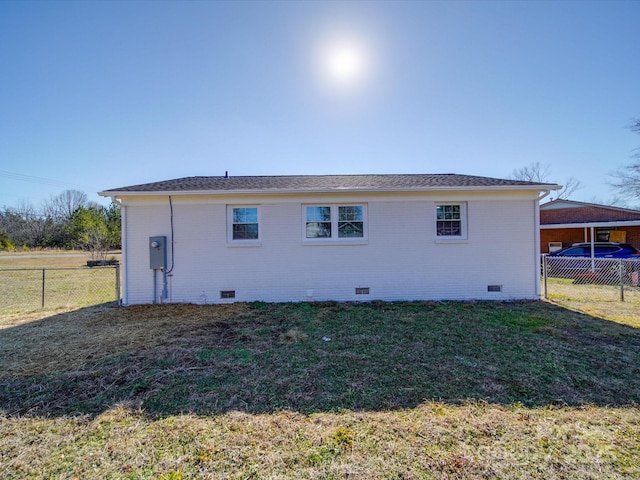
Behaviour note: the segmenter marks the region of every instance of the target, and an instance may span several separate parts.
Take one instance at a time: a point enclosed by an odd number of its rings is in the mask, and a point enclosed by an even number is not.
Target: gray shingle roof
[[[296,191],[305,192],[347,190],[376,191],[395,190],[462,189],[478,188],[483,189],[525,188],[540,189],[558,187],[554,184],[455,174],[373,174],[371,175],[301,175],[279,176],[195,176],[110,189],[99,193],[107,196],[119,193],[153,193],[208,192],[259,192]]]

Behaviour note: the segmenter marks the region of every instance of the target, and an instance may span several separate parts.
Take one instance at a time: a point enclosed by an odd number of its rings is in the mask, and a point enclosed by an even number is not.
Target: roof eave
[[[182,195],[188,196],[201,195],[214,195],[218,196],[231,195],[273,195],[306,194],[347,193],[351,192],[366,193],[392,193],[405,192],[409,193],[439,191],[534,191],[538,192],[542,191],[557,190],[562,187],[558,185],[499,185],[495,186],[443,186],[421,187],[398,187],[394,188],[388,187],[373,188],[369,187],[353,187],[316,189],[268,189],[236,190],[179,190],[145,191],[111,190],[98,192],[98,195],[105,197],[169,196]]]
[[[627,212],[637,213],[638,209],[629,208],[612,205],[607,205],[585,202],[576,201],[567,199],[556,199],[545,203],[539,207],[543,210],[546,210],[548,206],[553,206],[559,203],[567,203],[573,205],[566,207],[566,209],[577,208],[586,208],[590,207],[604,209]]]
[[[618,221],[613,221],[591,222],[570,223],[554,224],[541,224],[539,228],[545,230],[548,229],[557,229],[578,228],[601,227],[611,227],[634,226],[640,226],[640,220],[622,220]]]

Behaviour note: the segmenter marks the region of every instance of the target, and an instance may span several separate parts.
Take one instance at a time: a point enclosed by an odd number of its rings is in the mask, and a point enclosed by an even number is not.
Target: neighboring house
[[[112,189],[99,193],[122,205],[123,259],[123,304],[162,302],[225,303],[236,301],[263,301],[272,302],[333,300],[340,301],[457,299],[539,299],[539,199],[542,192],[558,189],[558,185],[452,174],[418,175],[371,175],[192,177]]]
[[[610,206],[559,199],[540,205],[540,219],[541,253],[548,253],[579,242],[608,241],[632,244],[640,248],[640,211]]]

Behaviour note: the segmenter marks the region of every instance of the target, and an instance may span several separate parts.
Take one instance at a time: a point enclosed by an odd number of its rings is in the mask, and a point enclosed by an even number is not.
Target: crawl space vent
[[[358,295],[367,295],[371,292],[370,291],[369,287],[357,287],[359,288],[355,288],[355,294]]]
[[[223,291],[220,291],[220,298],[222,299],[226,299],[235,298],[235,291],[233,290],[227,290]]]
[[[488,285],[488,287],[487,288],[488,292],[502,292],[502,285]]]

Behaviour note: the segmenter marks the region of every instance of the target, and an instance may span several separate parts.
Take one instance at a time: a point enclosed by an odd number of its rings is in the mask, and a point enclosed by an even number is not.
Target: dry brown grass
[[[218,317],[225,319],[246,308],[246,304],[233,304],[212,309],[194,305],[175,305],[141,305],[124,308],[100,305],[72,311],[58,310],[52,317],[51,312],[37,312],[24,315],[12,315],[0,316],[0,330],[9,329],[2,333],[0,352],[1,364],[0,379],[21,376],[48,375],[62,370],[79,369],[88,362],[96,362],[115,355],[123,355],[154,347],[179,330],[213,321]]]
[[[39,250],[35,251],[18,251],[10,252],[0,251],[0,269],[19,268],[36,268],[77,267],[86,266],[86,261],[92,259],[89,252],[80,251],[58,250]],[[121,252],[115,251],[108,254],[107,258],[112,258],[121,260]]]
[[[540,408],[506,407],[477,402],[454,406],[430,401],[404,411],[319,413],[308,415],[287,411],[266,415],[231,412],[213,417],[182,415],[151,421],[139,412],[123,406],[115,406],[96,418],[25,418],[18,421],[0,416],[0,430],[3,434],[0,474],[14,478],[158,478],[265,479],[290,478],[422,479],[427,478],[466,479],[610,479],[639,478],[639,415],[634,409],[572,408]]]
[[[625,286],[624,301],[620,301],[620,291],[619,287],[590,284],[575,284],[569,279],[550,279],[548,285],[549,301],[568,309],[581,312],[594,317],[616,322],[636,328],[640,328],[640,287]]]

